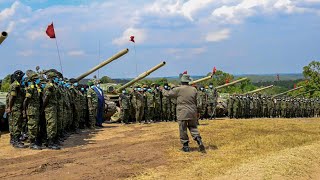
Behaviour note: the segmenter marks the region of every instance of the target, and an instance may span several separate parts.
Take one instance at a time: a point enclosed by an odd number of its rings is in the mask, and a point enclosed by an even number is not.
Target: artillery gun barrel
[[[195,80],[191,82],[189,82],[189,85],[191,85],[199,83],[203,81],[204,81],[208,80],[212,78],[211,74],[210,76],[205,77],[197,80]]]
[[[246,93],[242,95],[245,95],[255,93],[268,89],[273,87],[275,85],[272,85],[268,86],[261,88],[251,91],[250,91]]]
[[[290,92],[303,88],[303,86],[298,86],[300,87],[297,87],[293,89],[289,90],[279,94],[277,94],[271,97],[273,98],[284,95]]]
[[[75,79],[78,81],[82,80],[82,79],[96,71],[101,68],[105,66],[115,60],[119,58],[128,53],[129,49],[125,49],[121,51],[114,55],[108,59],[104,61],[90,70],[85,73],[81,75],[77,78]]]
[[[297,97],[311,92],[318,91],[320,90],[317,89],[313,89],[311,90],[297,94],[298,95],[294,95]]]
[[[219,89],[235,84],[246,80],[249,78],[241,78],[241,79],[228,83],[225,84],[220,86],[215,87],[215,89]]]
[[[118,88],[117,90],[116,88],[116,92],[120,92],[124,89],[132,85],[138,81],[146,77],[158,69],[162,67],[167,63],[165,62],[163,62],[155,66],[149,70],[141,74],[134,79]]]
[[[0,43],[1,45],[3,41],[7,38],[8,34],[7,32],[3,31],[4,32],[1,32],[0,39]]]

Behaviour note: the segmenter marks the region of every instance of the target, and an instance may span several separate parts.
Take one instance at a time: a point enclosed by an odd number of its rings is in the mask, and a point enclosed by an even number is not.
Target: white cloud
[[[85,52],[80,50],[72,50],[74,51],[69,51],[67,54],[70,56],[80,56],[85,55]]]
[[[209,42],[218,42],[229,38],[230,34],[230,30],[228,29],[224,29],[222,30],[208,33],[205,38],[206,41]]]
[[[34,50],[23,50],[25,51],[21,51],[17,53],[18,55],[26,57],[31,56],[34,54],[33,51]]]
[[[146,31],[144,29],[128,28],[123,32],[122,36],[113,40],[112,43],[116,45],[123,45],[128,44],[133,42],[129,41],[130,40],[130,36],[135,36],[135,42],[138,44],[142,43],[146,40],[147,36]]]
[[[0,12],[0,22],[1,22],[11,17],[15,14],[17,9],[20,5],[20,3],[21,2],[17,1],[13,3],[10,8],[6,8]]]
[[[45,33],[45,31],[40,29],[41,30],[32,30],[26,33],[27,34],[27,38],[31,40],[36,40],[44,37]]]

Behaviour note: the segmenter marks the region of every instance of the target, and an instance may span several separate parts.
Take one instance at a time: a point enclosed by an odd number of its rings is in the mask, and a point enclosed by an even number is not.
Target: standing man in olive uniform
[[[144,116],[147,118],[145,118],[147,123],[150,123],[152,119],[153,121],[154,119],[155,103],[155,98],[154,93],[151,88],[147,88],[147,93],[146,91],[145,96],[147,102],[146,106],[147,110],[146,112],[148,113]]]
[[[11,80],[12,82],[9,88],[6,112],[9,116],[9,126],[10,134],[12,139],[12,143],[13,147],[18,148],[25,148],[24,144],[20,141],[20,138],[22,130],[22,126],[23,116],[22,112],[23,108],[23,102],[25,97],[25,93],[21,87],[21,81],[24,74],[21,70],[16,70],[13,75],[12,73]]]
[[[39,129],[40,117],[40,113],[39,108],[40,110],[41,92],[41,88],[39,87],[40,81],[40,80],[37,74],[31,70],[27,70],[28,81],[28,86],[26,89],[26,94],[23,106],[25,111],[24,114],[28,119],[28,132],[30,144],[30,148],[36,150],[40,150],[42,149],[39,143]]]
[[[210,119],[215,118],[216,118],[216,110],[218,95],[217,90],[214,88],[212,83],[210,83],[209,86],[209,88],[207,92],[208,98],[208,109],[209,117]]]
[[[162,96],[161,91],[159,89],[159,85],[155,85],[154,93],[155,101],[155,105],[154,120],[153,118],[154,122],[157,122],[161,120],[162,114],[162,107],[161,109],[162,102],[162,98],[161,98]]]
[[[129,124],[130,110],[130,96],[125,89],[123,91],[122,89],[122,94],[120,94],[119,99],[121,111],[121,118],[123,123],[125,124]]]
[[[162,119],[163,121],[167,121],[169,120],[170,112],[169,114],[170,110],[170,98],[165,96],[163,96],[162,99]],[[169,91],[169,87],[167,83],[164,86],[164,91]]]
[[[144,111],[144,102],[143,89],[139,87],[137,87],[137,90],[133,92],[132,102],[134,110],[135,110],[135,114],[136,122],[142,123],[141,122],[143,117]]]
[[[91,81],[89,81],[88,84],[89,88],[87,94],[88,101],[89,117],[89,127],[90,129],[94,129],[96,124],[97,109],[98,105],[98,97],[96,93],[93,89],[94,83]]]
[[[59,150],[60,148],[57,144],[57,138],[56,140],[57,134],[57,125],[58,127],[57,113],[58,97],[57,99],[58,89],[57,90],[53,83],[53,79],[57,76],[57,71],[53,69],[46,72],[47,80],[48,80],[46,86],[44,90],[43,105],[45,115],[47,132],[48,148],[54,150]]]
[[[187,132],[188,128],[194,140],[196,140],[199,146],[199,151],[205,153],[205,147],[202,142],[200,134],[197,127],[198,123],[197,97],[197,89],[188,84],[192,81],[189,75],[183,74],[181,77],[181,86],[174,88],[169,91],[162,90],[164,96],[177,99],[177,118],[179,125],[180,139],[183,146],[182,150],[185,152],[190,152],[189,143],[189,138]]]

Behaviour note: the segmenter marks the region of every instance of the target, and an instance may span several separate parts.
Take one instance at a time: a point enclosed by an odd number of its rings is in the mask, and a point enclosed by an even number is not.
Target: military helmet
[[[24,73],[20,70],[18,70],[14,72],[13,75],[12,75],[15,80],[21,80],[22,78],[25,74],[26,73]]]

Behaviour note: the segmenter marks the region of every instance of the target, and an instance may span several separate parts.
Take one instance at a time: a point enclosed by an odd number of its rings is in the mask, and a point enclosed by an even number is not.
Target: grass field
[[[204,141],[209,149],[208,153],[204,155],[199,153],[181,153],[176,150],[180,145],[172,145],[168,152],[169,165],[156,169],[151,169],[147,172],[136,176],[136,179],[237,179],[304,179],[317,178],[320,162],[320,119],[263,119],[259,120],[232,120],[202,121],[200,128]],[[192,147],[196,148],[195,142]]]

